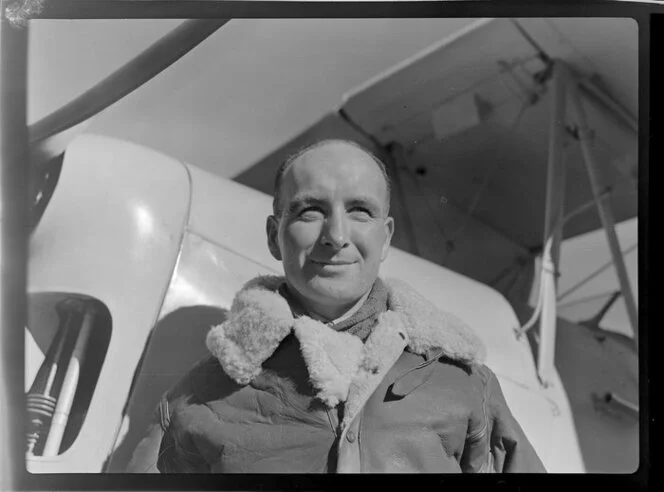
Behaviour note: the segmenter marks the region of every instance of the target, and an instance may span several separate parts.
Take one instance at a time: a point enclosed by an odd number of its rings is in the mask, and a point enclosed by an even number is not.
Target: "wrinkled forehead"
[[[283,199],[287,201],[292,197],[303,192],[327,191],[339,193],[345,192],[349,193],[360,192],[364,195],[374,196],[381,204],[387,201],[388,191],[386,181],[378,164],[374,161],[373,157],[359,148],[347,144],[335,142],[311,149],[296,158],[286,170],[283,177],[282,189]]]

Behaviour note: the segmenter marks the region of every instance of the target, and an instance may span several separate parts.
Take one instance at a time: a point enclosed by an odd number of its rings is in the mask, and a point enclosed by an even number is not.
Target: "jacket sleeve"
[[[488,370],[489,376],[487,383],[489,421],[491,426],[490,440],[491,452],[493,459],[493,467],[496,472],[536,473],[546,473],[545,469],[535,450],[521,427],[512,414],[508,406],[499,383],[493,372]]]
[[[156,410],[146,435],[137,446],[127,470],[128,473],[208,473],[210,469],[208,464],[193,446],[185,431],[172,423],[172,414],[171,409],[173,405],[169,405],[169,400],[166,394],[161,400]]]
[[[126,470],[127,473],[159,473],[157,466],[157,462],[161,443],[164,435],[164,429],[162,419],[162,403],[155,411],[149,425],[145,436],[138,444],[132,456],[132,458]]]
[[[546,473],[546,470],[532,445],[519,424],[509,409],[498,380],[492,371],[484,366],[480,370],[480,376],[484,383],[483,412],[485,421],[481,431],[476,435],[469,437],[462,461],[462,469],[467,472],[528,473]]]

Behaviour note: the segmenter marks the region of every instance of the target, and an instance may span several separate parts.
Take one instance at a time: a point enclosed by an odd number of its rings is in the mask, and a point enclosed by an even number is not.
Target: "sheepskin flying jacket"
[[[202,360],[161,400],[154,424],[139,447],[155,446],[154,463],[131,463],[130,470],[154,468],[162,473],[205,472],[230,473],[418,472],[437,473],[474,472],[545,472],[541,461],[508,407],[496,377],[482,362],[485,351],[478,337],[457,318],[437,308],[405,284],[394,280],[384,281],[388,291],[387,311],[378,315],[378,320],[366,342],[348,332],[339,332],[307,316],[294,317],[286,299],[277,293],[284,277],[264,276],[251,280],[236,294],[227,321],[211,329],[206,339],[210,356]]]

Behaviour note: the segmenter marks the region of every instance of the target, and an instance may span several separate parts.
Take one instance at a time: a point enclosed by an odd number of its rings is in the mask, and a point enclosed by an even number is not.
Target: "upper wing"
[[[398,163],[406,174],[404,181],[418,181],[416,194],[431,206],[416,205],[410,197],[396,205],[407,207],[417,236],[418,223],[433,210],[441,222],[469,222],[461,229],[469,234],[478,223],[489,228],[504,242],[523,249],[538,248],[543,238],[550,105],[547,78],[547,59],[563,59],[584,81],[582,96],[595,137],[594,147],[606,187],[612,190],[610,201],[617,223],[637,214],[637,189],[638,25],[630,19],[503,19],[481,20],[379,76],[347,95],[338,109],[235,179],[271,193],[271,171],[288,153],[304,144],[323,138],[340,137],[358,140],[379,153],[399,148],[403,153]],[[594,207],[582,208],[594,198],[570,117],[567,153],[566,213],[571,214],[563,229],[565,239],[602,227]],[[449,237],[444,240],[461,241],[461,237]],[[413,252],[414,244],[401,244]]]

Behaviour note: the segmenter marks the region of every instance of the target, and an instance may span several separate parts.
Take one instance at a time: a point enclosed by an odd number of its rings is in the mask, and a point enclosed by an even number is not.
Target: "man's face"
[[[370,289],[377,277],[380,264],[386,257],[393,231],[393,219],[388,216],[387,187],[380,169],[371,157],[358,148],[339,142],[333,142],[311,149],[300,156],[290,165],[283,176],[281,188],[281,215],[277,218],[270,216],[267,223],[268,243],[272,255],[283,262],[286,279],[290,288],[294,289],[307,308],[326,317],[340,315]]]

